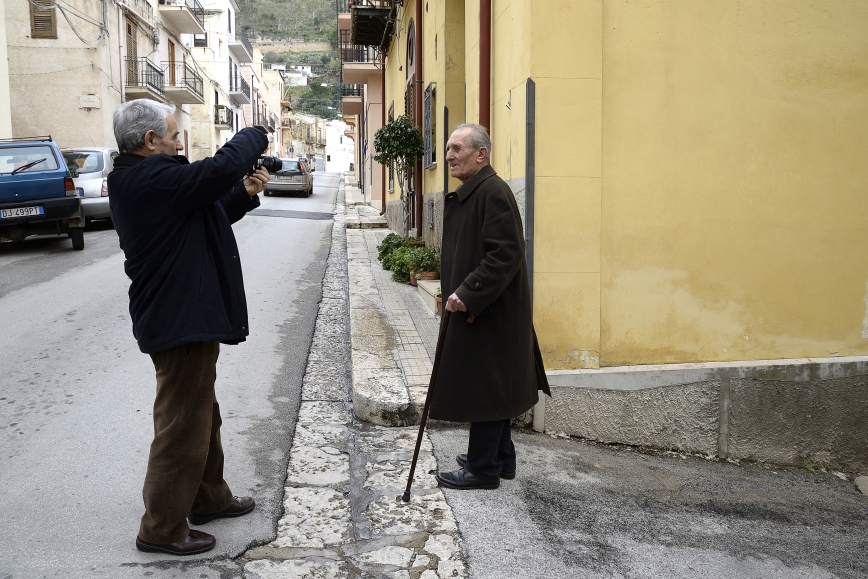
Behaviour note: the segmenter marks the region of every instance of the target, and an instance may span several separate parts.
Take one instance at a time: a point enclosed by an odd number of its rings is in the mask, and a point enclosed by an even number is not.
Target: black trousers
[[[487,479],[493,482],[499,481],[501,472],[516,472],[516,459],[515,448],[511,438],[511,419],[488,422],[472,422],[470,428],[468,450],[468,459],[465,469],[473,475]]]

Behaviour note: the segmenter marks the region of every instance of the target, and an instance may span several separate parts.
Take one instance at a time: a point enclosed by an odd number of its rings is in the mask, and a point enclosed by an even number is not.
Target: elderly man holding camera
[[[268,144],[267,136],[255,128],[242,129],[212,157],[192,163],[177,153],[182,149],[173,107],[145,99],[124,102],[114,113],[114,132],[120,151],[108,180],[111,214],[125,258],[125,272],[131,280],[129,295],[133,332],[141,351],[151,356],[156,372],[157,389],[153,412],[154,433],[143,490],[145,509],[136,541],[138,550],[188,556],[212,549],[216,542],[212,535],[188,528],[187,519],[196,526],[217,518],[242,516],[254,510],[255,502],[251,497],[234,497],[223,477],[224,459],[220,435],[221,417],[214,390],[219,344],[238,344],[248,336],[248,317],[238,249],[231,225],[260,204],[257,195],[269,181],[266,168],[253,169]]]

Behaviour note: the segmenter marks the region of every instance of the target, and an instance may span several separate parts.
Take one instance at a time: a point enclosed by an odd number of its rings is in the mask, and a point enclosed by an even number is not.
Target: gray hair
[[[148,99],[136,99],[121,104],[115,111],[113,115],[113,130],[120,152],[127,152],[141,149],[144,145],[144,135],[152,129],[159,138],[163,138],[167,130],[167,116],[175,111],[175,105],[164,104]]]
[[[491,153],[491,141],[488,132],[484,126],[476,124],[465,123],[456,126],[453,132],[465,129],[470,129],[470,132],[466,140],[466,144],[475,149],[484,148],[487,150],[487,155],[486,159],[490,159]]]

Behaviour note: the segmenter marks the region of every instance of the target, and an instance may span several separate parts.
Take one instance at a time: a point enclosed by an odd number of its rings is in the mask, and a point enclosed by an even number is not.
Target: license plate
[[[279,179],[277,180],[294,180],[294,177],[292,176],[284,176],[280,175],[276,177]]]
[[[10,209],[0,209],[0,218],[16,218],[39,215],[44,215],[44,210],[42,206],[32,206],[30,207],[22,207]]]

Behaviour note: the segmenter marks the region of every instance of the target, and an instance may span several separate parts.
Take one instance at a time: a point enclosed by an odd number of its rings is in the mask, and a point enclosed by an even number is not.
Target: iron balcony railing
[[[153,27],[155,24],[153,12],[153,8],[147,0],[121,0],[121,5],[127,10],[147,22]]]
[[[251,90],[249,85],[243,77],[239,75],[231,75],[230,78],[230,92],[240,92],[244,94],[249,100],[251,96]]]
[[[145,56],[141,58],[133,59],[125,58],[127,73],[126,86],[131,87],[141,87],[150,89],[162,96],[164,93],[164,78],[163,71],[156,65],[150,62]]]
[[[253,49],[251,44],[248,38],[243,30],[236,30],[235,37],[237,41],[241,42],[251,56],[253,55]]]
[[[403,0],[336,0],[336,11],[339,13],[349,13],[351,10],[351,6],[363,6],[386,7],[403,4]]]
[[[203,84],[203,79],[189,64],[183,63],[172,63],[164,62],[163,64],[165,73],[164,74],[166,83],[165,86],[174,86],[187,87],[199,97],[204,99]]]
[[[341,84],[341,97],[359,97],[363,96],[363,85],[357,84]]]
[[[276,114],[272,113],[269,113],[268,122],[269,126],[274,130],[272,131],[276,131],[279,126],[279,120]]]
[[[204,29],[205,22],[205,11],[204,9],[198,0],[159,0],[159,4],[173,6],[186,6]]]
[[[229,108],[223,105],[215,105],[214,116],[214,125],[224,125],[234,129],[234,112]]]
[[[340,53],[340,58],[343,63],[374,63],[379,61],[378,52],[375,48],[367,46],[353,44],[350,39],[350,30],[341,29],[340,32],[340,41],[339,45]]]

